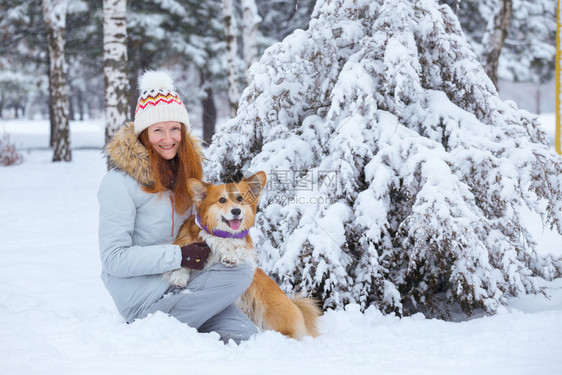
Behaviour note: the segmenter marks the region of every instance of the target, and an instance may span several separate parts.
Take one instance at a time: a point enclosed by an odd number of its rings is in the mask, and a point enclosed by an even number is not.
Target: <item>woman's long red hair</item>
[[[203,175],[202,161],[194,146],[188,138],[186,128],[182,123],[181,128],[181,139],[177,154],[174,159],[168,160],[162,158],[150,143],[147,129],[143,130],[139,136],[141,143],[147,148],[148,152],[151,170],[153,174],[154,182],[153,186],[143,186],[143,190],[149,193],[159,193],[168,190],[172,190],[175,204],[174,205],[176,210],[179,214],[183,214],[191,207],[192,203],[187,188],[187,183],[188,179],[193,178],[202,179]]]

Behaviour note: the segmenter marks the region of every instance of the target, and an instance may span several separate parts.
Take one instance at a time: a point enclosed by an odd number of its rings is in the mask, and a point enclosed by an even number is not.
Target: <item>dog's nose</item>
[[[233,208],[231,211],[231,213],[235,216],[236,216],[240,215],[241,211],[241,209],[237,208]]]

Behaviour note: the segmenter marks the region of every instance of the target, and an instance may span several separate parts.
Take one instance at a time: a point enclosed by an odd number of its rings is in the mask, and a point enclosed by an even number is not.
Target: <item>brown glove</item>
[[[187,245],[181,247],[182,257],[181,266],[189,268],[196,270],[202,270],[206,263],[209,257],[211,250],[206,243],[202,242],[194,243]]]

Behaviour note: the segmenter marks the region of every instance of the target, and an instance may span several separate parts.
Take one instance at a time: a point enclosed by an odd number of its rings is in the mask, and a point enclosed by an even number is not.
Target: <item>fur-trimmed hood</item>
[[[129,175],[142,185],[147,186],[153,186],[154,180],[150,165],[148,151],[144,145],[140,142],[138,136],[135,132],[133,123],[127,123],[118,130],[105,148],[105,152],[109,158],[109,164],[111,168],[117,168],[123,171]],[[187,137],[199,158],[200,162],[203,162],[203,157],[200,145],[199,140],[188,131]]]

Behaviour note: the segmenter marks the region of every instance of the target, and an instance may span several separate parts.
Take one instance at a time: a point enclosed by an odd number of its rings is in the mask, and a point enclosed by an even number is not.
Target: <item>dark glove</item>
[[[194,243],[187,245],[181,247],[182,257],[181,266],[197,270],[202,270],[208,259],[211,252],[211,250],[206,243],[202,242]]]

